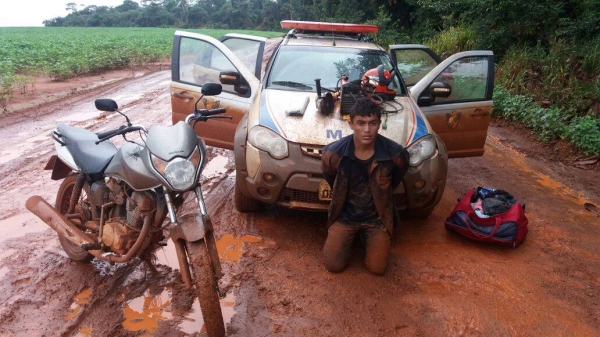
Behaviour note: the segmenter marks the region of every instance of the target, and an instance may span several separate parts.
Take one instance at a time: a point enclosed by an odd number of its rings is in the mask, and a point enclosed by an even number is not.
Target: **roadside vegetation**
[[[16,93],[26,94],[28,90],[34,90],[34,81],[36,76],[47,76],[57,81],[65,81],[77,76],[142,65],[170,58],[173,38],[176,28],[101,28],[54,27],[50,28],[0,28],[0,111],[4,109],[6,102]],[[217,29],[197,29],[189,31],[197,31],[215,38],[232,31]],[[237,30],[237,32],[264,36],[281,35],[276,33]]]
[[[574,143],[583,154],[600,155],[600,0],[549,0],[527,1],[499,0],[378,0],[372,1],[348,0],[307,1],[291,0],[268,1],[256,0],[125,0],[119,7],[92,6],[83,7],[74,3],[67,4],[68,15],[44,21],[47,27],[77,26],[82,27],[176,27],[188,29],[205,28],[230,30],[251,29],[266,31],[280,31],[280,20],[297,20],[335,22],[366,22],[379,25],[381,31],[373,37],[381,45],[404,43],[423,43],[443,57],[465,50],[476,49],[494,50],[496,60],[496,83],[494,115],[524,124],[543,141],[565,140]],[[58,79],[66,79],[80,73],[145,62],[157,57],[168,57],[173,29],[164,29],[161,33],[127,28],[128,39],[135,42],[115,47],[115,42],[95,39],[98,44],[79,53],[94,62],[78,63],[76,57],[59,54],[40,55],[40,63],[20,68],[5,58],[5,34],[0,28],[0,78],[5,73],[12,74],[0,81],[0,98],[13,90],[26,88],[29,77],[43,72]],[[20,52],[29,47],[23,38],[13,38],[9,49],[21,44]],[[160,47],[146,44],[164,38]],[[73,41],[55,43],[79,48]],[[216,37],[224,31],[213,31]],[[211,36],[210,29],[201,31]],[[44,40],[54,47],[49,37]]]

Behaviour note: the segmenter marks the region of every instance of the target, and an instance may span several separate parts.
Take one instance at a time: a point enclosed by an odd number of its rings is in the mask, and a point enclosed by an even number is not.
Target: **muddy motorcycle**
[[[26,207],[57,232],[61,246],[71,259],[80,262],[88,262],[95,258],[112,263],[125,263],[137,257],[152,266],[151,259],[157,248],[165,245],[165,232],[173,240],[183,281],[187,287],[195,289],[209,336],[223,336],[225,332],[220,304],[218,282],[222,274],[212,226],[201,191],[200,176],[206,162],[206,148],[204,143],[195,133],[193,127],[197,122],[205,122],[213,118],[232,118],[221,115],[226,109],[199,109],[198,104],[204,96],[217,95],[221,92],[221,84],[206,83],[202,88],[202,95],[196,102],[194,112],[183,121],[171,126],[153,126],[148,132],[143,126],[132,125],[128,117],[118,110],[117,102],[109,99],[95,100],[97,110],[116,112],[124,116],[127,123],[117,129],[96,134],[84,129],[61,124],[51,133],[58,154],[52,156],[45,169],[52,170],[52,180],[62,180],[54,208],[39,196],[31,196],[26,203]],[[195,193],[199,210],[196,214],[178,215],[177,211],[182,205],[186,196]],[[118,149],[108,140],[120,135],[128,141]],[[127,139],[126,134],[139,133],[141,139],[136,142]]]

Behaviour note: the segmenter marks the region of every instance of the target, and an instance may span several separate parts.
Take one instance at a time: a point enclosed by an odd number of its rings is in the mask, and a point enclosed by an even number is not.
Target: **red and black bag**
[[[459,202],[445,222],[446,228],[455,231],[464,236],[474,240],[511,246],[515,248],[520,245],[527,235],[528,229],[528,220],[525,214],[525,205],[516,199],[506,191],[490,189],[478,187],[467,192],[464,196],[459,199]],[[482,214],[481,209],[474,209],[472,204],[476,203],[481,199],[488,215]]]

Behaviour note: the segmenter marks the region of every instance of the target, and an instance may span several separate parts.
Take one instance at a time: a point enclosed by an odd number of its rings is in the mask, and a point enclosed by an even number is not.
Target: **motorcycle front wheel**
[[[65,215],[69,209],[71,196],[73,192],[78,175],[79,174],[71,174],[64,179],[61,184],[57,193],[55,207],[61,214]],[[90,262],[94,257],[93,255],[59,234],[58,236],[61,245],[66,254],[73,260],[79,262]],[[90,195],[90,188],[87,182],[85,182],[80,197],[76,206],[75,205],[74,213],[79,213],[84,222],[88,220],[86,215],[82,207],[83,203],[88,203],[88,195]],[[86,230],[77,219],[72,219],[74,224],[84,231]]]
[[[193,281],[196,287],[196,294],[199,300],[202,314],[207,333],[209,337],[220,337],[225,335],[225,329],[218,294],[218,283],[213,271],[206,243],[202,240],[194,242],[186,242],[186,249],[188,256],[190,269],[191,269]]]

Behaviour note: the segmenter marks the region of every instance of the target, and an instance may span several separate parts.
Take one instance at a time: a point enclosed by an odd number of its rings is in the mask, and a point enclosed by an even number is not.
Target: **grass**
[[[16,89],[25,92],[36,76],[48,76],[57,81],[65,81],[75,76],[140,65],[170,57],[175,28],[90,28],[68,27],[38,27],[34,28],[0,28],[0,108],[4,108]],[[197,29],[189,31],[216,37],[232,32],[269,37],[282,35],[276,32],[210,29]]]

